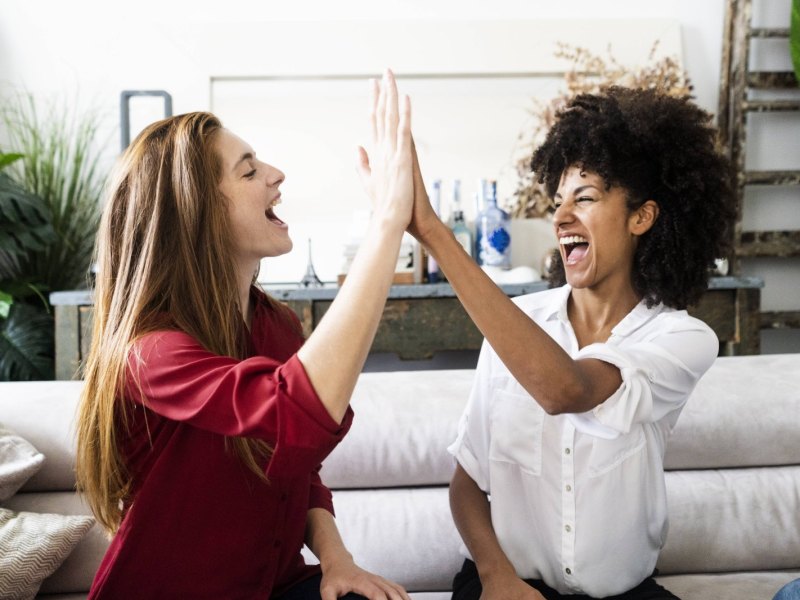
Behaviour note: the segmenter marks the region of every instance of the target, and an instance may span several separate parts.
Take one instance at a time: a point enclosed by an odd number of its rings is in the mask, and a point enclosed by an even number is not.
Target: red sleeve
[[[311,474],[309,502],[309,510],[313,508],[323,508],[335,516],[332,498],[332,494],[328,487],[322,483],[319,473],[321,466],[320,464]]]
[[[341,425],[335,422],[321,403],[299,359],[294,354],[283,364],[260,355],[243,360],[217,355],[205,349],[191,336],[176,331],[150,333],[138,341],[129,361],[130,373],[129,389],[133,400],[137,402],[144,400],[149,409],[166,418],[226,436],[245,436],[264,440],[274,448],[267,471],[267,477],[292,476],[313,470],[341,439],[349,428],[352,418],[349,408]],[[137,380],[141,387],[141,394],[135,384]]]

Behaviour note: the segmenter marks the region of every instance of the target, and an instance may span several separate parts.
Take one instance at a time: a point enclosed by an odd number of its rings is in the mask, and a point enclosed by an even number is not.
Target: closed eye
[[[576,202],[593,202],[595,198],[589,197],[584,196],[582,197],[577,198]]]
[[[255,176],[256,172],[256,169],[254,169],[250,171],[243,176],[244,178],[251,179]]]

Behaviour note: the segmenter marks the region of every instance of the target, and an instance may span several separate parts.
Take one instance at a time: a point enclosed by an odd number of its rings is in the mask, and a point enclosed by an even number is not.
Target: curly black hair
[[[729,160],[716,149],[716,130],[711,124],[711,115],[694,104],[689,97],[675,98],[650,90],[611,87],[602,93],[576,95],[558,115],[544,142],[532,155],[531,168],[551,197],[555,194],[563,172],[572,165],[602,176],[608,187],[619,186],[626,191],[628,209],[633,211],[650,199],[657,201],[660,212],[655,224],[640,240],[635,253],[632,277],[634,288],[649,306],[662,302],[667,306],[682,309],[696,302],[707,288],[710,269],[715,259],[729,256],[736,209],[733,188],[734,174]],[[553,283],[563,284],[565,277],[560,260]]]

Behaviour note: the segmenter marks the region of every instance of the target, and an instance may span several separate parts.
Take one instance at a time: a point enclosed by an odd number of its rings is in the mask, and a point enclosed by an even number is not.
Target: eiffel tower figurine
[[[311,239],[308,237],[308,260],[306,272],[299,284],[300,287],[323,287],[324,285],[317,275],[312,262],[311,251]]]

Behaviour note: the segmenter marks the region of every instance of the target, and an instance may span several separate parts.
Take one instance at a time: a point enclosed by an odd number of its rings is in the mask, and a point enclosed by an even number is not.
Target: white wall
[[[209,76],[235,74],[263,75],[277,72],[297,55],[324,57],[327,48],[314,48],[314,39],[302,39],[266,56],[257,51],[288,22],[316,20],[336,31],[344,22],[361,21],[366,29],[372,21],[387,21],[563,19],[595,20],[598,37],[606,31],[610,19],[665,19],[679,23],[684,64],[693,82],[698,104],[715,113],[717,105],[724,0],[669,0],[661,2],[634,0],[493,0],[356,0],[289,2],[245,2],[241,0],[180,2],[155,1],[119,2],[95,0],[1,0],[0,5],[0,93],[22,86],[42,97],[50,94],[99,106],[105,114],[105,130],[111,142],[107,153],[110,162],[118,151],[118,100],[121,89],[167,89],[173,96],[175,113],[211,107]],[[799,289],[796,263],[765,260],[747,263],[746,272],[763,276],[767,282],[762,302],[765,309],[796,309],[795,294],[786,294],[786,288]],[[782,190],[766,204],[749,198],[744,218],[746,228],[800,227],[795,190]],[[786,26],[790,0],[756,0],[754,23],[761,25]],[[134,130],[160,114],[159,103],[134,103]],[[764,62],[782,67],[786,60],[784,51],[766,47],[754,52],[754,63]],[[408,38],[385,57],[381,64],[395,64],[416,41],[410,26]],[[800,349],[800,337],[786,333],[765,334],[765,341],[781,339],[776,347]],[[791,136],[778,150],[778,156],[792,162],[800,153],[793,150]],[[565,41],[575,45],[586,45],[586,32]],[[440,51],[447,51],[447,41],[443,38]]]

